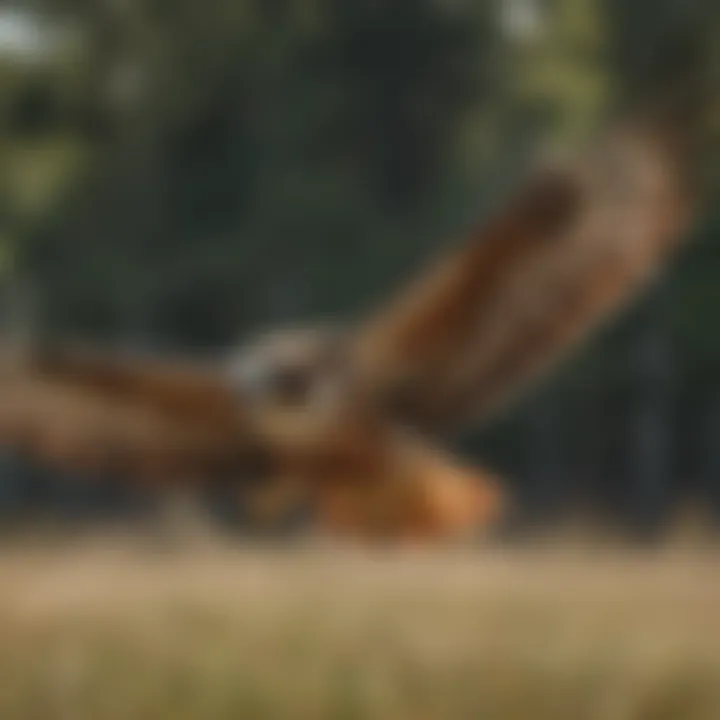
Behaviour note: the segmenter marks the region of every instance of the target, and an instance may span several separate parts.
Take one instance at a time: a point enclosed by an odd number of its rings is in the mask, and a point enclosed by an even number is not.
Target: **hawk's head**
[[[357,417],[361,398],[346,334],[340,329],[331,325],[311,328],[275,331],[267,334],[241,348],[230,360],[230,372],[239,393],[249,408],[260,435],[281,446],[303,448],[318,442],[325,442],[337,432],[351,416]]]

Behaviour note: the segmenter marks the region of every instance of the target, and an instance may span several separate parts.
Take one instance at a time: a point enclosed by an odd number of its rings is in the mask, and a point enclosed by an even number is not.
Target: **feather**
[[[446,431],[468,423],[486,420],[609,318],[657,275],[678,243],[687,220],[687,206],[669,144],[662,137],[643,128],[626,126],[608,135],[607,140],[573,164],[537,171],[489,222],[473,232],[468,240],[390,306],[360,328],[357,338],[357,359],[371,391],[404,421],[425,430]]]
[[[72,471],[121,473],[155,482],[205,479],[211,475],[233,472],[242,466],[248,446],[248,433],[242,407],[231,386],[217,369],[196,367],[177,362],[140,359],[83,350],[33,348],[5,357],[0,370],[0,444],[52,465]]]

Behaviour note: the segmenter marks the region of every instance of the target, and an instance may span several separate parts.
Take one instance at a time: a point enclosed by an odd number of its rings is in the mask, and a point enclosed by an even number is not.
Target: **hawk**
[[[509,505],[501,480],[491,472],[469,466],[443,449],[442,440],[458,429],[490,422],[592,332],[622,309],[667,263],[687,233],[688,199],[678,147],[658,125],[638,119],[613,126],[571,160],[536,167],[490,216],[391,301],[346,327],[322,327],[274,332],[209,362],[136,357],[86,347],[32,346],[5,350],[0,379],[0,444],[74,473],[111,472],[168,489],[235,481],[240,494],[252,488],[308,504],[321,532],[360,539],[435,540],[459,537],[494,526]]]

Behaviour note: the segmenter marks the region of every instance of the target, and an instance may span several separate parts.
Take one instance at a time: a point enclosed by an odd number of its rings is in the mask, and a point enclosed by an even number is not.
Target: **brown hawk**
[[[688,208],[677,149],[654,124],[640,121],[618,125],[574,161],[533,170],[524,184],[484,223],[395,300],[352,327],[276,332],[225,358],[206,364],[134,357],[79,348],[30,348],[6,354],[0,381],[0,442],[55,466],[88,473],[107,470],[170,488],[220,480],[256,478],[255,486],[309,503],[322,531],[362,538],[431,539],[454,537],[493,525],[506,507],[501,482],[490,473],[469,467],[444,452],[433,440],[467,424],[487,422],[592,331],[623,307],[667,262],[685,234]]]

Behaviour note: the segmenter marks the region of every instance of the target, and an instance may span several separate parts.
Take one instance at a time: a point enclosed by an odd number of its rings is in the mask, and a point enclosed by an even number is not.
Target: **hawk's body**
[[[311,504],[322,527],[334,533],[371,538],[427,539],[463,535],[496,519],[504,506],[496,478],[467,468],[428,443],[430,434],[443,435],[463,423],[485,420],[630,300],[665,264],[684,234],[689,201],[681,182],[683,166],[667,136],[642,123],[617,129],[576,164],[536,172],[500,212],[397,301],[347,333],[282,333],[266,339],[230,362],[202,368],[80,352],[28,353],[5,367],[0,404],[0,440],[50,462],[77,470],[112,470],[154,482],[189,483],[221,480],[256,478],[255,489]]]

